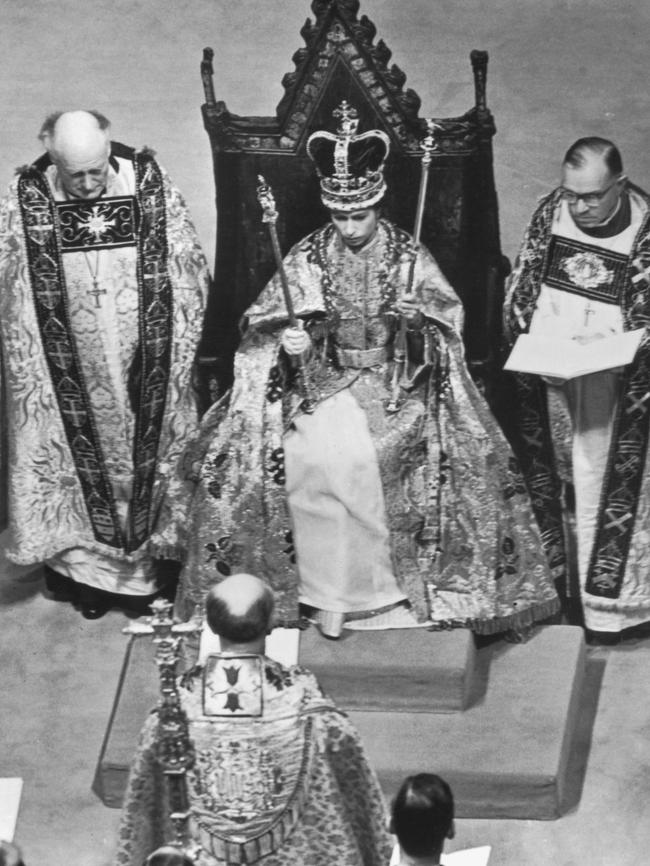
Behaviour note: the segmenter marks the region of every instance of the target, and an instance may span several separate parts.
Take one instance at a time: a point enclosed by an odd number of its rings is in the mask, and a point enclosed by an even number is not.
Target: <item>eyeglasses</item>
[[[569,205],[574,205],[581,201],[586,207],[594,207],[598,206],[612,188],[618,183],[625,180],[625,176],[617,177],[605,190],[583,194],[579,194],[561,187],[562,196]]]

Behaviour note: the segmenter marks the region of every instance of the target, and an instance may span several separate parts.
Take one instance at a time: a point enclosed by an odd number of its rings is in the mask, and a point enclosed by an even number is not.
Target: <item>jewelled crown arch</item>
[[[406,85],[406,74],[394,64],[390,65],[391,52],[382,39],[376,40],[376,26],[364,15],[358,17],[359,0],[312,0],[311,14],[300,31],[305,44],[293,54],[294,69],[282,78],[284,93],[272,117],[246,117],[233,114],[214,93],[212,49],[205,48],[201,68],[205,102],[201,109],[212,150],[218,214],[214,290],[209,303],[201,354],[206,370],[212,365],[222,389],[229,381],[231,359],[239,337],[237,321],[275,271],[272,247],[261,221],[255,181],[262,174],[273,190],[279,214],[277,230],[283,252],[326,220],[319,180],[307,150],[308,139],[317,131],[335,132],[334,112],[344,99],[356,111],[357,135],[379,129],[391,145],[383,172],[387,189],[382,202],[386,215],[401,227],[412,232],[420,174],[421,142],[427,133],[427,120],[419,116],[420,97]],[[468,359],[479,367],[488,363],[498,342],[503,271],[492,163],[493,118],[486,104],[487,53],[476,51],[471,54],[476,100],[467,113],[453,118],[435,118],[436,134],[420,239],[431,251],[465,303]]]

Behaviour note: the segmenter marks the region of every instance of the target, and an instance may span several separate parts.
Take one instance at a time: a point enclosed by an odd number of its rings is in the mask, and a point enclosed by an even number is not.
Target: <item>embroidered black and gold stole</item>
[[[650,210],[646,215],[636,237],[631,255],[623,257],[599,251],[600,263],[590,256],[591,249],[560,250],[564,262],[569,264],[569,272],[555,268],[550,256],[558,254],[557,241],[552,243],[551,228],[554,212],[559,200],[559,192],[555,191],[541,202],[532,219],[520,258],[521,265],[515,269],[515,289],[505,317],[510,346],[519,334],[528,331],[542,283],[549,277],[564,280],[569,276],[576,291],[575,278],[582,283],[580,294],[597,293],[598,299],[621,304],[625,330],[649,327],[650,319]],[[615,600],[620,594],[634,528],[650,433],[650,339],[645,337],[632,364],[625,369],[603,484],[599,514],[586,582],[586,593]],[[561,485],[555,468],[544,384],[539,377],[514,373],[518,396],[514,409],[517,413],[518,440],[515,446],[522,465],[547,554],[552,565],[560,575],[565,563],[560,496]]]
[[[166,211],[161,170],[149,152],[132,152],[136,181],[136,196],[76,203],[55,203],[40,164],[24,170],[18,178],[18,194],[24,230],[27,261],[40,335],[66,436],[73,458],[96,541],[130,554],[140,547],[151,532],[151,496],[156,470],[158,447],[165,409],[173,332],[173,298],[167,267]],[[126,532],[122,530],[106,468],[99,431],[95,422],[69,317],[62,254],[67,251],[130,245],[137,246],[137,280],[139,291],[139,373],[135,406],[135,430],[133,452],[134,481]]]

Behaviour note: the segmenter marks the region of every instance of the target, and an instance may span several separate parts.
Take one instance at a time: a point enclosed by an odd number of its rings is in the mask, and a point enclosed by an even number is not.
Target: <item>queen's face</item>
[[[379,217],[376,209],[372,207],[349,212],[331,211],[331,219],[340,236],[348,247],[355,250],[359,249],[365,245],[375,234]]]

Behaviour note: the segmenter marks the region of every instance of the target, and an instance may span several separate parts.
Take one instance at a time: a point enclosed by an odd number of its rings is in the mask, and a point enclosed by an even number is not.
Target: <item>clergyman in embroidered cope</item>
[[[523,467],[549,559],[557,577],[567,572],[567,556],[562,519],[563,485],[574,484],[575,494],[579,589],[585,627],[593,632],[617,633],[650,620],[650,487],[648,451],[650,342],[645,337],[630,366],[594,373],[561,383],[526,374],[515,374],[517,422],[513,441]],[[505,308],[507,343],[511,347],[520,333],[531,333],[591,341],[620,332],[647,327],[650,314],[650,216],[648,195],[625,181],[620,164],[612,174],[602,156],[614,145],[603,139],[584,139],[574,144],[566,156],[577,150],[581,163],[564,163],[564,186],[542,198],[531,219],[510,282]],[[603,197],[611,197],[612,214],[593,215]],[[592,188],[600,186],[605,192],[582,193],[576,182]],[[566,175],[573,184],[568,191]]]
[[[103,187],[93,199],[75,198],[62,181],[61,171],[47,154],[20,172],[0,207],[0,307],[3,374],[2,414],[8,435],[8,505],[10,536],[6,555],[19,565],[45,561],[60,573],[90,587],[128,596],[147,596],[156,589],[148,545],[171,468],[198,423],[191,375],[208,285],[208,268],[182,197],[152,154],[113,143]]]
[[[286,667],[263,655],[240,656],[226,654],[208,657],[205,668],[196,668],[183,679],[179,689],[194,753],[193,767],[188,772],[191,838],[200,845],[197,866],[224,866],[228,864],[258,864],[262,866],[330,866],[332,862],[346,866],[372,866],[389,861],[391,847],[385,807],[377,778],[367,761],[359,735],[349,720],[322,692],[313,674],[298,666]],[[157,758],[159,716],[154,711],[144,726],[131,772],[125,798],[115,866],[140,866],[151,851],[173,837],[163,768]]]

